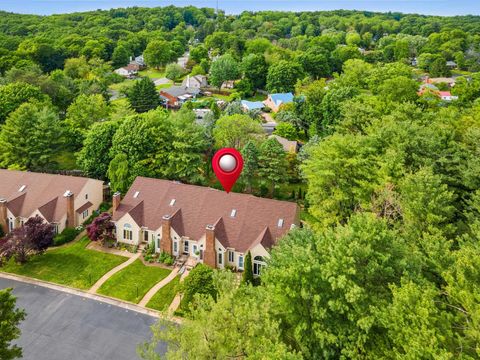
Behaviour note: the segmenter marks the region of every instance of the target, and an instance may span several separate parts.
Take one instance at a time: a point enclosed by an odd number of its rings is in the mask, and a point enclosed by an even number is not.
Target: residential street
[[[94,300],[81,297],[42,287],[0,278],[0,289],[13,286],[14,292],[18,299],[16,304],[27,311],[27,317],[21,324],[22,335],[18,342],[23,349],[24,360],[90,360],[101,359],[128,360],[137,359],[136,350],[137,345],[150,338],[150,326],[157,320],[153,317]],[[158,351],[166,350],[163,343]]]

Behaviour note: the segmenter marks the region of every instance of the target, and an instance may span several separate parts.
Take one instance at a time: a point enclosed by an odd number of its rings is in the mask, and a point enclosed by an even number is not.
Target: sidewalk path
[[[132,257],[129,258],[129,260],[119,265],[101,277],[88,291],[88,293],[93,294],[95,294],[102,285],[112,276],[116,273],[127,267],[141,256],[141,253],[137,253]]]
[[[139,306],[146,307],[146,306],[153,296],[162,288],[173,280],[174,280],[180,270],[177,266],[168,276],[159,282],[149,290],[146,294],[138,304]]]
[[[168,309],[168,313],[172,315],[173,315],[180,305],[181,300],[182,298],[180,294],[177,294],[174,299],[170,305]],[[185,270],[181,276],[180,281],[181,282],[183,281],[185,277],[189,275],[190,270],[185,269]]]

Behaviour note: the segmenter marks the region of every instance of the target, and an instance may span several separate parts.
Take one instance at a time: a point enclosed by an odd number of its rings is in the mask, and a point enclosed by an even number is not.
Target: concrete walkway
[[[165,278],[158,283],[150,289],[138,304],[138,305],[142,307],[146,307],[146,306],[153,296],[162,288],[173,280],[174,280],[177,275],[179,271],[179,268],[177,267]]]
[[[131,264],[141,256],[141,253],[137,253],[132,257],[129,258],[129,260],[119,265],[101,277],[88,291],[88,293],[93,294],[95,294],[98,290],[111,276],[125,268]]]
[[[173,315],[180,305],[180,304],[182,297],[178,292],[174,299],[170,305],[168,309],[168,313],[172,315]],[[190,270],[186,269],[185,270],[181,276],[180,281],[181,283],[185,278],[189,274]]]

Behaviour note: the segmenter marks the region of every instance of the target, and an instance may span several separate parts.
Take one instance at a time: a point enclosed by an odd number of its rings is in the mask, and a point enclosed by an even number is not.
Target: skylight
[[[138,198],[140,192],[138,191],[136,191],[133,197],[136,198]]]
[[[27,185],[23,185],[19,188],[18,192],[21,192],[25,190],[26,186]]]
[[[283,227],[284,221],[284,219],[280,218],[278,221],[277,225],[279,228]]]
[[[236,209],[232,209],[230,216],[233,218],[236,216],[237,210]]]
[[[174,206],[176,202],[176,199],[172,199],[170,202],[170,206]]]

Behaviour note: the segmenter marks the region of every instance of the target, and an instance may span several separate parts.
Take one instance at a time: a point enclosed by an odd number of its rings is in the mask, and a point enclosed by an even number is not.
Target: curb
[[[17,281],[28,284],[35,285],[66,293],[101,302],[146,315],[160,319],[169,320],[178,324],[182,323],[182,319],[177,317],[169,317],[156,310],[145,308],[133,303],[102,295],[87,293],[89,292],[61,285],[60,285],[45,281],[8,273],[0,271],[0,278]]]

